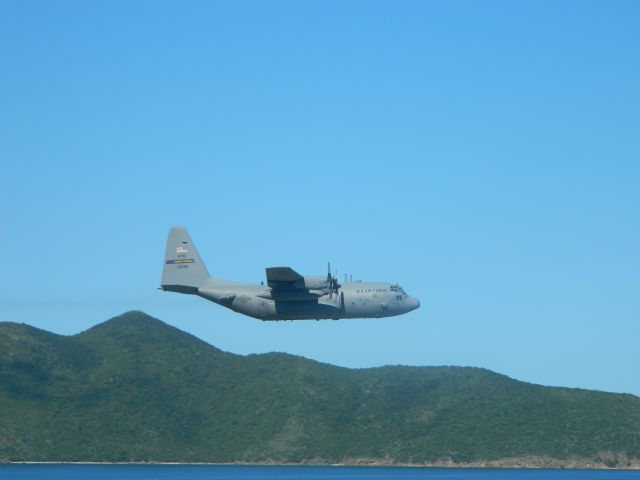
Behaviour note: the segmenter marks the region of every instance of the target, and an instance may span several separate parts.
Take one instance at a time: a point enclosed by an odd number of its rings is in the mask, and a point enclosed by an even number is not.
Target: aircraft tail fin
[[[198,288],[204,285],[210,277],[206,268],[199,255],[197,250],[184,226],[175,226],[170,229],[167,240],[161,284],[163,290],[185,293],[197,293]]]

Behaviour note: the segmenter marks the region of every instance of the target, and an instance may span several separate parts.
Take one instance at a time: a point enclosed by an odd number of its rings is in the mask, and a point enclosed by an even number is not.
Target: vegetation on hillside
[[[461,367],[411,367],[399,366],[351,370],[279,353],[243,356],[226,353],[190,335],[139,312],[129,312],[69,338],[24,325],[0,323],[0,461],[72,461],[337,462],[360,458],[376,459],[388,463],[422,463],[445,459],[464,462],[526,456],[591,459],[617,465],[620,459],[640,459],[640,398],[631,395],[539,386],[517,381],[484,369]]]

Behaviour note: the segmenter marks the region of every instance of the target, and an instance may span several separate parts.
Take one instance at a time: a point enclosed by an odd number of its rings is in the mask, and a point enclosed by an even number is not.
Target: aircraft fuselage
[[[331,273],[329,265],[327,277],[301,275],[289,267],[270,267],[266,269],[267,284],[254,285],[217,279],[210,276],[185,228],[180,226],[171,228],[168,236],[161,285],[162,290],[199,296],[239,313],[263,320],[295,320],[314,319],[375,318],[401,315],[419,307],[420,302],[407,294],[398,284],[375,282],[346,282],[342,286]]]
[[[376,318],[400,315],[418,308],[420,304],[418,300],[408,295],[397,284],[374,282],[358,282],[346,283],[333,295],[326,294],[316,299],[293,301],[280,301],[269,298],[270,289],[263,285],[237,284],[213,280],[210,285],[199,288],[192,293],[242,314],[263,320],[341,319],[346,318]]]

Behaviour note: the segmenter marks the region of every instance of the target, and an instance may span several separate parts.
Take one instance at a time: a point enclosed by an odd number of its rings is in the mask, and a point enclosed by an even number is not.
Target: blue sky
[[[0,5],[0,160],[2,168],[0,247],[4,253],[0,298],[0,320],[22,322],[62,334],[73,334],[130,309],[142,310],[226,350],[241,354],[282,351],[353,368],[389,364],[481,366],[530,382],[640,394],[640,254],[640,64],[637,2],[130,2],[2,2]],[[340,272],[365,280],[398,281],[423,307],[405,316],[376,320],[268,323],[244,317],[197,298],[158,291],[166,233],[173,224],[186,224],[210,272],[217,277],[257,283],[264,279],[264,266],[288,265],[306,274],[323,274],[328,260]]]

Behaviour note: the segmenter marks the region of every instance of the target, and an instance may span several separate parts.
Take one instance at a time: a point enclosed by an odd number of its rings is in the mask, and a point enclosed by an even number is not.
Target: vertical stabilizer
[[[198,287],[204,286],[210,277],[205,266],[202,262],[196,248],[191,239],[186,229],[182,226],[175,226],[169,230],[164,261],[161,285],[162,289],[184,293],[197,293]]]

